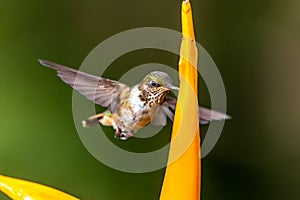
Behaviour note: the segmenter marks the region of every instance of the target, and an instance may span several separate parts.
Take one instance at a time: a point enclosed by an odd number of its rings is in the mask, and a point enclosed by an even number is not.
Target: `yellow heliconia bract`
[[[79,200],[79,199],[70,195],[55,189],[36,183],[23,180],[0,175],[0,191],[2,192],[14,200]]]
[[[180,86],[176,108],[169,155],[168,163],[161,192],[160,200],[200,200],[200,180],[201,176],[200,153],[200,137],[198,111],[197,64],[198,55],[195,40],[192,16],[191,6],[188,0],[187,0],[182,3],[182,10],[181,14],[182,24],[182,35],[183,35],[180,52],[179,68]]]

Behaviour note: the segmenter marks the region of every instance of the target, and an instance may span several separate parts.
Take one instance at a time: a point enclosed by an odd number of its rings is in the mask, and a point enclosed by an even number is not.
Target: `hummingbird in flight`
[[[40,64],[53,69],[57,71],[57,75],[67,84],[80,93],[88,99],[101,106],[107,108],[107,111],[92,116],[87,119],[82,121],[82,125],[85,127],[101,124],[105,126],[112,126],[115,130],[115,137],[124,140],[133,137],[137,131],[150,123],[160,126],[165,126],[167,123],[167,118],[173,121],[177,99],[166,95],[173,90],[179,90],[179,88],[173,85],[172,78],[166,73],[158,71],[154,71],[146,75],[142,80],[142,81],[131,87],[117,81],[101,77],[96,76],[67,67],[59,64],[44,60],[39,60]],[[206,124],[213,120],[223,120],[231,118],[228,115],[202,107],[199,107],[198,111],[200,124]]]

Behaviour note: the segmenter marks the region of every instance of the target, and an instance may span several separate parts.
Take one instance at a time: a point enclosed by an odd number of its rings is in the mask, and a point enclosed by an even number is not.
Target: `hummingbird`
[[[101,106],[108,108],[105,112],[94,115],[85,120],[82,121],[82,125],[85,127],[101,124],[105,126],[112,126],[115,131],[115,138],[126,140],[134,136],[137,131],[150,123],[160,126],[165,126],[167,123],[167,118],[173,121],[177,99],[168,95],[169,92],[173,90],[179,90],[179,88],[173,85],[173,80],[167,73],[159,71],[154,71],[148,74],[138,83],[134,86],[130,87],[120,82],[113,80],[93,75],[83,72],[52,62],[45,60],[39,60],[40,64],[49,68],[56,70],[59,78],[88,99]],[[199,120],[200,124],[206,124],[213,120],[223,120],[231,118],[228,115],[202,107],[199,107],[198,112],[200,117]]]

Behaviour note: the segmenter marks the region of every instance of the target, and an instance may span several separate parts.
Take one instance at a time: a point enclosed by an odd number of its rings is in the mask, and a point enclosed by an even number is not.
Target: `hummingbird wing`
[[[175,108],[176,108],[177,99],[172,97],[166,97],[164,102],[160,107],[155,118],[151,122],[155,125],[161,126],[165,126],[167,117],[171,120],[173,121],[174,117]],[[199,121],[200,125],[207,124],[211,121],[219,120],[223,120],[230,119],[231,117],[223,113],[199,106],[198,112],[199,114]]]
[[[232,118],[229,115],[213,110],[203,107],[199,106],[198,112],[199,114],[199,123],[202,124],[207,124],[211,121],[226,120]]]
[[[111,80],[85,73],[65,66],[59,64],[44,60],[39,60],[40,63],[45,66],[56,70],[59,77],[66,83],[72,87],[88,99],[104,107],[112,106],[112,102],[116,100],[122,90],[130,88],[128,86],[117,81]]]

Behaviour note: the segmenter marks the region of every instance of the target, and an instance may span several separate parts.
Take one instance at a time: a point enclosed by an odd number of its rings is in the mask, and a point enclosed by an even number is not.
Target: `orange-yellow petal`
[[[161,193],[160,200],[174,200],[178,199],[191,200],[200,200],[200,143],[198,111],[197,64],[198,55],[195,40],[192,16],[190,2],[187,0],[182,3],[182,31],[183,37],[181,45],[179,65],[180,87],[176,109],[172,134],[168,163]]]
[[[55,189],[36,183],[31,182],[24,180],[9,177],[1,175],[0,176],[0,191],[2,192],[14,200],[77,200],[79,199],[70,195]]]

